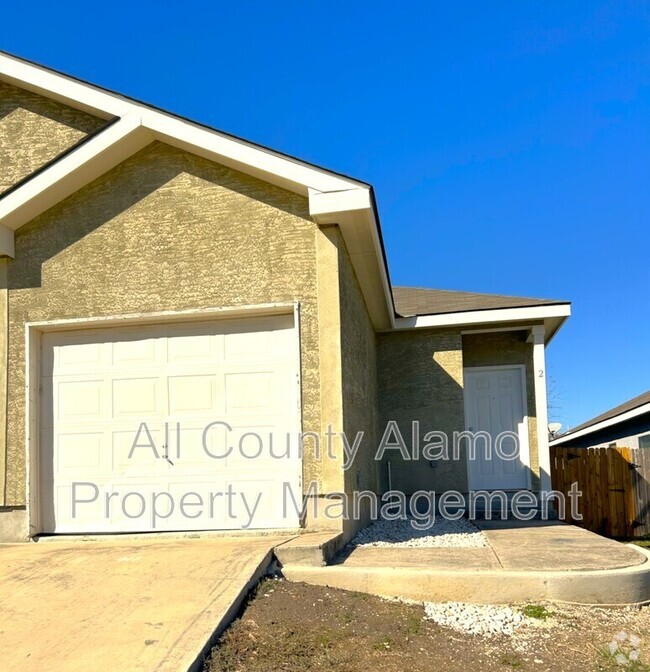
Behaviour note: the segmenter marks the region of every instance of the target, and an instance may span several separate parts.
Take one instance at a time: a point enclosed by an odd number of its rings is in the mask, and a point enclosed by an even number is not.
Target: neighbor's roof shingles
[[[407,287],[392,287],[396,313],[401,317],[409,317],[460,312],[523,307],[564,304],[569,302],[547,299],[539,299],[501,295]]]
[[[650,390],[649,390],[629,400],[620,405],[601,414],[569,430],[563,434],[557,437],[558,439],[567,438],[579,431],[583,430],[600,423],[617,417],[618,416],[650,403]]]

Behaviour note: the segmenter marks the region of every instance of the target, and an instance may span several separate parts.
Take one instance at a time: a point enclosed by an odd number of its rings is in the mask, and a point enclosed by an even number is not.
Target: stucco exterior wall
[[[307,508],[308,526],[315,528],[342,529],[349,540],[357,529],[368,521],[368,501],[364,500],[360,518],[354,510],[351,493],[356,490],[378,491],[378,466],[374,459],[375,454],[378,410],[377,391],[377,362],[375,334],[347,249],[340,231],[335,224],[319,229],[317,236],[318,302],[320,343],[321,432],[320,471],[323,483],[318,486],[318,494],[330,492],[344,493],[344,507],[339,496],[334,501],[321,497],[310,498]],[[348,470],[343,469],[345,454],[342,434],[346,436],[349,445],[353,445],[359,432],[363,434],[360,447]],[[306,445],[308,451],[312,444],[307,440]]]
[[[0,81],[0,194],[90,134],[108,122]]]
[[[533,355],[533,344],[527,342],[528,331],[513,331],[507,332],[487,333],[463,336],[463,355],[465,367],[497,366],[523,364],[526,368],[526,391],[531,468],[531,485],[534,491],[539,487],[539,454],[537,434]]]
[[[377,364],[376,337],[347,249],[339,231],[340,250],[339,261],[341,328],[342,385],[343,397],[343,427],[349,443],[353,444],[361,431],[363,436],[356,458],[345,474],[345,491],[364,490],[378,491],[379,466],[375,460],[377,442],[378,414]]]
[[[36,321],[277,302],[301,301],[303,430],[320,432],[319,349],[316,266],[317,225],[309,218],[307,199],[160,143],[156,142],[19,230],[16,235],[16,257],[7,267],[9,331],[8,433],[6,471],[6,505],[25,505],[25,322]],[[319,467],[306,455],[304,467],[304,479],[320,479]]]
[[[4,505],[6,486],[7,429],[7,384],[8,378],[7,363],[8,341],[8,300],[7,275],[8,259],[3,257],[0,261],[0,360],[2,364],[0,368],[0,507]],[[0,540],[2,537],[2,516],[0,516]]]
[[[408,332],[379,334],[377,340],[380,422],[380,435],[390,421],[395,421],[407,445],[412,448],[412,421],[419,421],[421,440],[428,431],[445,431],[451,444],[453,433],[464,429],[463,371],[462,337],[458,330],[421,330]],[[467,466],[464,454],[459,460],[437,461],[435,468],[424,459],[405,461],[396,450],[386,452],[386,461],[391,463],[392,488],[411,494],[418,489],[440,491],[454,489],[465,492],[467,488]],[[384,472],[384,488],[387,485]]]

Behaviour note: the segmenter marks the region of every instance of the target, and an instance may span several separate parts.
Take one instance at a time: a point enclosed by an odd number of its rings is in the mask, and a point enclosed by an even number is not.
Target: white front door
[[[295,508],[283,509],[283,487],[287,483],[300,503],[301,460],[298,451],[283,452],[289,432],[295,449],[299,427],[297,334],[292,315],[259,318],[48,333],[42,337],[42,383],[40,471],[40,505],[43,532],[107,532],[296,527],[299,523]]]
[[[529,484],[529,446],[528,439],[524,368],[520,366],[468,368],[464,369],[464,386],[466,430],[473,433],[484,432],[489,437],[490,445],[488,450],[486,435],[474,441],[474,455],[468,455],[469,490],[510,490],[527,488]]]

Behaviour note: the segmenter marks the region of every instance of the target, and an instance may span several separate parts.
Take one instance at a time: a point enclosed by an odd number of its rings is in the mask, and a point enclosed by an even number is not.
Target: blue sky
[[[0,48],[117,90],[222,129],[372,183],[376,188],[392,279],[397,284],[567,299],[573,301],[574,315],[547,350],[555,418],[570,426],[650,388],[650,2],[497,1],[492,2],[352,3],[274,2],[110,3],[101,7],[78,2],[12,3],[2,8]]]

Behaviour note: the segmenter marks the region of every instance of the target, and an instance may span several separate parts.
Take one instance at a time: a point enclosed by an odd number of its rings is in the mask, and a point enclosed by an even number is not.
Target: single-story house
[[[650,448],[650,391],[647,391],[569,430],[552,440],[550,445],[576,448],[619,447],[635,449],[644,448]]]
[[[0,540],[27,539],[41,534],[242,528],[249,515],[252,494],[263,496],[252,528],[340,527],[350,535],[362,521],[331,520],[322,513],[329,494],[361,491],[475,490],[542,491],[550,489],[544,349],[570,315],[569,302],[392,286],[372,186],[7,54],[0,54],[0,356],[6,364],[0,371]],[[379,456],[375,450],[390,425],[410,440],[416,420],[423,432],[513,432],[520,441],[519,459],[468,460],[464,452],[449,460],[412,459],[398,448]],[[302,434],[303,449],[279,456],[255,441],[285,430]],[[363,439],[352,465],[347,464],[343,432],[351,445],[361,431]],[[288,489],[314,507],[282,509]],[[327,451],[315,441],[334,436]],[[153,501],[167,505],[150,516]]]

